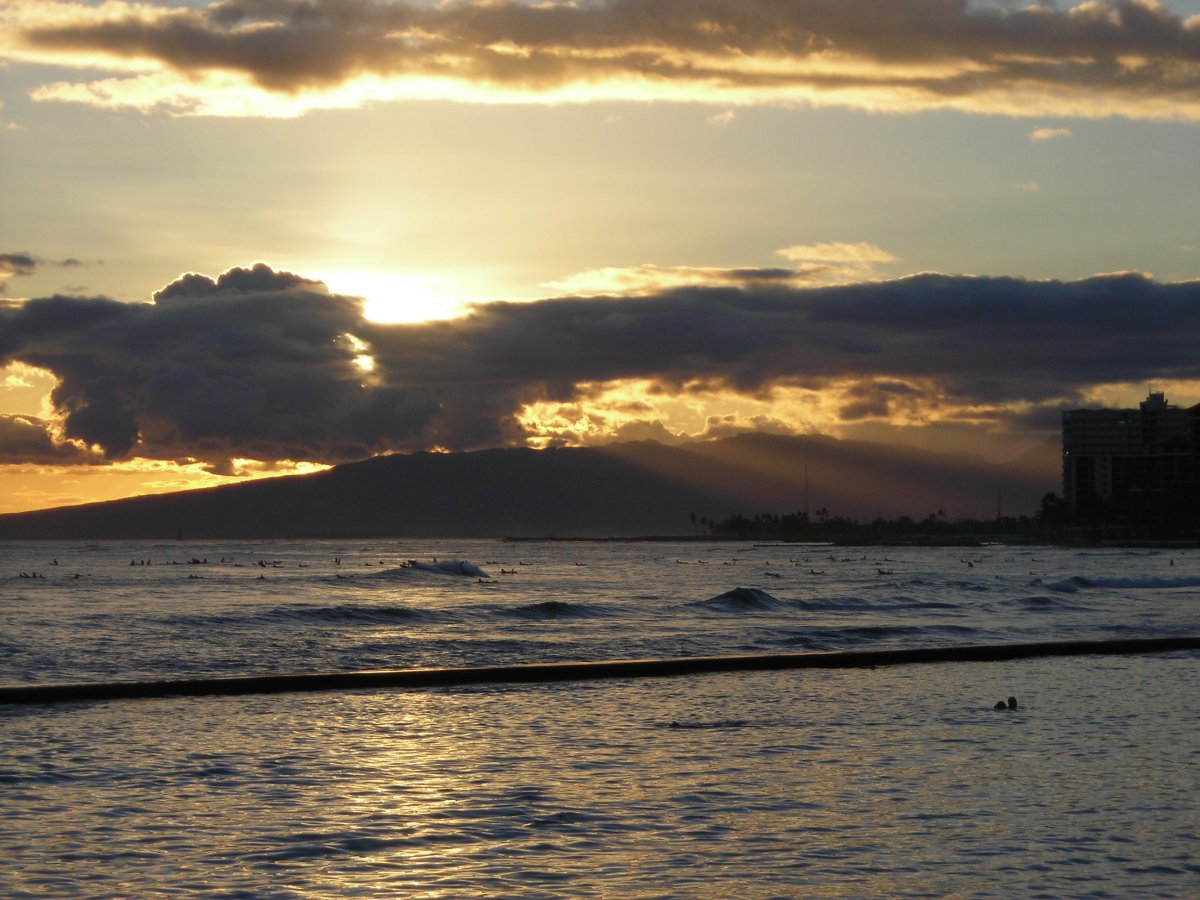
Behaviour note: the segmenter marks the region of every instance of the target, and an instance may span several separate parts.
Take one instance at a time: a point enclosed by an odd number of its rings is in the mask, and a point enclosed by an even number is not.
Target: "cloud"
[[[720,127],[724,127],[729,125],[736,119],[736,113],[732,110],[727,110],[723,112],[709,117],[706,121],[709,125]]]
[[[793,261],[804,263],[813,276],[830,283],[867,280],[878,277],[878,265],[900,262],[899,257],[873,244],[866,242],[849,243],[841,242],[826,242],[806,245],[794,245],[777,250],[776,254]]]
[[[0,366],[16,361],[51,372],[59,381],[51,397],[63,438],[99,447],[108,458],[194,459],[224,472],[232,460],[299,460],[330,464],[386,451],[514,445],[541,437],[522,425],[521,412],[534,404],[587,407],[602,385],[639,381],[649,405],[630,402],[594,428],[647,428],[658,417],[652,406],[676,398],[718,394],[753,399],[768,418],[774,393],[800,390],[818,399],[828,395],[842,421],[949,419],[1002,425],[1081,398],[1099,385],[1200,379],[1193,337],[1200,325],[1200,282],[1160,283],[1138,274],[1107,275],[1071,282],[935,275],[809,289],[758,279],[739,285],[673,287],[637,296],[558,297],[534,302],[480,304],[462,319],[416,324],[381,324],[364,319],[360,300],[331,293],[322,283],[260,265],[230,270],[217,278],[187,274],[158,292],[153,302],[128,304],[101,297],[50,297],[0,304]],[[375,362],[369,378],[358,361],[365,354]]]
[[[833,267],[818,265],[795,268],[761,267],[737,267],[733,268],[676,266],[664,267],[650,264],[627,267],[608,267],[582,271],[548,283],[542,286],[567,293],[582,295],[615,294],[630,295],[644,295],[678,287],[727,285],[745,287],[753,285],[778,284],[800,285],[814,282],[830,273]]]
[[[51,431],[51,424],[32,416],[0,414],[0,463],[7,465],[16,464],[52,465],[95,464],[101,462],[99,454],[91,453],[77,444],[55,439]]]
[[[38,266],[36,258],[26,253],[0,253],[0,293],[7,291],[7,280],[12,277],[32,275]]]
[[[633,100],[695,101],[731,107],[744,104],[812,104],[901,113],[940,108],[999,115],[1200,119],[1200,26],[1153,0],[1089,0],[1075,5],[948,2],[944,0],[870,0],[784,4],[770,0],[592,0],[588,2],[539,3],[454,0],[445,3],[314,0],[223,0],[205,5],[160,5],[113,0],[100,4],[49,0],[8,4],[0,13],[0,51],[11,61],[72,67],[82,72],[76,79],[41,83],[33,98],[197,115],[298,115],[317,108],[356,106],[382,100],[426,98],[510,102]]]
[[[806,245],[795,245],[777,250],[777,254],[791,260],[852,263],[856,264],[897,262],[900,258],[868,242],[848,243],[831,242]]]
[[[23,126],[17,123],[6,121],[4,114],[5,105],[4,101],[0,101],[0,129],[11,131],[16,131],[23,130]]]
[[[928,404],[934,398],[926,396],[913,384],[901,381],[868,380],[852,383],[842,391],[843,404],[839,410],[839,417],[844,421],[855,421],[874,418],[879,419],[891,419],[897,404],[913,405],[915,402]]]
[[[1040,191],[1041,187],[1039,183],[1035,181],[1026,181],[1024,182],[1019,182],[1014,185],[1014,189],[1020,192],[1027,193],[1036,193]]]
[[[1043,142],[1072,136],[1071,130],[1067,128],[1038,127],[1028,133],[1028,138],[1030,142]]]
[[[61,260],[47,260],[26,252],[14,252],[12,253],[0,253],[0,293],[7,291],[7,278],[33,275],[39,268],[47,266],[69,268],[82,268],[94,264],[74,258],[69,258]]]
[[[763,415],[754,416],[744,419],[733,413],[720,416],[708,416],[702,438],[707,439],[724,438],[747,433],[764,433],[786,435],[796,434],[796,429],[788,423]]]
[[[191,456],[211,460],[235,457],[268,458],[346,459],[366,456],[382,447],[375,432],[356,426],[359,415],[403,415],[383,392],[369,393],[361,386],[362,372],[353,362],[358,353],[347,336],[362,322],[360,300],[331,295],[323,284],[260,266],[231,270],[215,280],[195,274],[183,276],[157,293],[153,303],[125,304],[101,297],[51,297],[0,307],[0,359],[22,361],[54,373],[60,380],[51,397],[65,437],[101,447],[108,458],[119,459],[134,454],[167,459]]]

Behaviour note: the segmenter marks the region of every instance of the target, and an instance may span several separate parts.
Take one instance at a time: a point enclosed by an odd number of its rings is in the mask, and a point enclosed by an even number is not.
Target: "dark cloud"
[[[852,384],[843,390],[842,394],[846,402],[839,409],[839,417],[844,421],[857,421],[872,418],[887,418],[893,413],[898,400],[905,405],[920,404],[932,405],[933,398],[925,396],[913,385],[906,382],[869,380]]]
[[[837,281],[861,280],[874,272],[869,266],[806,264],[795,267],[742,267],[732,268],[712,267],[639,265],[630,267],[610,267],[585,271],[543,285],[566,295],[648,295],[679,287],[699,285],[709,287],[724,285],[741,288],[769,286],[806,286]]]
[[[35,417],[29,416],[0,414],[0,464],[15,464],[56,465],[99,463],[101,459],[72,443],[54,440],[49,430],[49,424]]]
[[[0,293],[6,292],[8,279],[15,276],[27,276],[33,274],[37,266],[36,258],[26,253],[0,253]]]
[[[236,267],[223,273],[216,279],[197,273],[187,273],[153,295],[154,302],[160,306],[178,298],[203,298],[225,294],[273,292],[299,288],[327,294],[323,283],[286,272],[276,272],[264,263],[258,263],[249,268]]]
[[[36,258],[29,254],[17,252],[19,253],[0,253],[0,265],[10,274],[31,274],[37,264]]]
[[[379,421],[396,422],[402,428],[429,415],[429,400],[386,389],[368,390],[354,361],[358,354],[346,336],[362,325],[360,301],[331,295],[322,284],[258,266],[230,271],[214,281],[203,276],[187,275],[160,291],[153,304],[125,304],[102,298],[53,297],[0,308],[0,361],[19,360],[52,372],[60,379],[51,399],[64,418],[67,436],[101,446],[111,459],[136,453],[161,458],[192,456],[208,460],[236,457],[337,460],[362,457],[390,446],[391,431],[378,432]]]
[[[419,324],[380,324],[364,320],[360,300],[330,293],[321,283],[259,265],[219,276],[185,275],[144,304],[125,304],[102,298],[54,297],[0,305],[0,364],[17,361],[48,370],[60,380],[52,396],[68,436],[103,448],[108,457],[196,458],[221,471],[233,471],[232,458],[338,462],[388,450],[459,449],[519,443],[526,438],[515,417],[529,403],[586,404],[598,384],[636,378],[662,393],[722,389],[760,398],[785,385],[840,391],[843,418],[855,421],[939,405],[950,418],[956,409],[984,410],[959,418],[1051,427],[1049,411],[1100,384],[1200,379],[1194,336],[1200,326],[1200,282],[1164,284],[1139,275],[1110,275],[1072,282],[925,275],[892,281],[807,289],[756,284],[743,288],[681,288],[641,297],[584,297],[482,305],[460,320]],[[713,420],[712,433],[743,425]],[[763,419],[758,426],[786,430],[786,425]]]
[[[92,264],[75,258],[69,258],[61,260],[47,260],[22,251],[13,253],[0,253],[0,294],[7,290],[7,279],[16,276],[29,276],[34,274],[39,268],[47,266],[69,268],[81,268]]]
[[[81,5],[76,20],[25,18],[21,24],[26,51],[85,56],[94,65],[96,52],[137,60],[151,59],[180,73],[235,72],[269,91],[287,93],[332,87],[362,75],[430,77],[533,94],[570,85],[608,83],[632,97],[645,90],[695,87],[706,92],[816,96],[867,107],[948,105],[1016,114],[1040,114],[1035,105],[1065,114],[1110,115],[1117,99],[1124,115],[1197,116],[1196,92],[1200,84],[1200,30],[1152,0],[1093,0],[1063,9],[1051,4],[976,3],[965,0],[824,0],[614,0],[571,3],[473,2],[424,3],[329,0],[225,0],[200,9],[165,8],[157,13],[113,3],[100,14]]]
[[[453,384],[482,375],[496,385],[651,378],[677,386],[698,379],[748,393],[795,379],[811,382],[868,377],[894,380],[933,379],[959,397],[1002,402],[1056,397],[1083,384],[1197,377],[1200,367],[1190,330],[1200,316],[1200,283],[1160,284],[1139,275],[1104,276],[1072,283],[927,275],[891,281],[815,289],[679,289],[637,299],[561,298],[530,304],[482,305],[467,319],[430,327],[419,342],[409,333],[384,328],[371,331],[385,376],[407,382],[421,377]]]
[[[796,429],[787,423],[767,416],[755,416],[745,419],[732,415],[710,416],[707,420],[705,429],[702,436],[705,440],[724,438],[747,433],[764,433],[782,435],[792,435],[797,433]]]

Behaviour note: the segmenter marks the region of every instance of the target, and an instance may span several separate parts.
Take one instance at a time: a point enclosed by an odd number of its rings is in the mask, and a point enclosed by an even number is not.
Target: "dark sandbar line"
[[[902,649],[583,662],[522,664],[460,668],[432,668],[221,677],[171,680],[35,685],[0,687],[0,704],[43,704],[82,701],[187,696],[266,694],[360,689],[423,688],[504,683],[535,683],[559,681],[673,676],[717,672],[849,668],[944,662],[988,662],[1052,656],[1142,654],[1200,649],[1200,635],[1160,638],[977,645]]]

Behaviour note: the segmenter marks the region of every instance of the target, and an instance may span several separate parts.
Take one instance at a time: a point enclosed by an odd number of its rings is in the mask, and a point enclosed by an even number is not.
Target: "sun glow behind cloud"
[[[0,406],[5,412],[46,417],[52,414],[52,405],[50,401],[50,394],[57,382],[57,378],[51,373],[43,369],[17,362],[13,362],[0,370]]]
[[[985,432],[1056,429],[1048,412],[1085,401],[1087,389],[1148,373],[1173,381],[1194,377],[1195,355],[1187,340],[1194,283],[1161,284],[1139,274],[1111,275],[1070,283],[934,274],[801,289],[787,282],[792,270],[722,269],[716,285],[672,284],[634,295],[562,296],[538,301],[476,304],[468,315],[431,321],[432,303],[409,307],[405,324],[364,318],[362,301],[316,279],[258,264],[209,276],[187,273],[155,293],[153,303],[126,304],[100,297],[49,297],[0,308],[8,359],[55,373],[53,410],[37,422],[13,419],[5,427],[13,461],[92,462],[65,458],[67,438],[112,462],[131,458],[204,459],[213,473],[234,473],[233,458],[342,462],[384,452],[442,446],[461,450],[501,444],[594,442],[657,431],[667,437],[710,437],[734,427],[839,434],[870,424],[922,430],[949,424]],[[870,243],[789,246],[791,256],[868,262],[893,256]],[[1074,346],[1054,341],[1064,320],[1081,330]],[[14,389],[27,390],[28,370],[13,371]]]
[[[316,276],[335,293],[363,298],[364,302],[364,316],[370,321],[389,324],[414,323],[456,318],[466,313],[471,302],[456,294],[446,279],[433,275],[372,269],[354,269],[318,268]]]
[[[87,488],[94,473],[111,472],[113,495],[156,492],[218,484],[223,480],[303,472],[380,453],[440,447],[460,450],[499,445],[586,446],[646,438],[671,443],[755,431],[901,442],[936,450],[971,449],[994,461],[1012,458],[1057,433],[1059,410],[1087,405],[1134,406],[1145,386],[1103,374],[1158,370],[1178,403],[1196,389],[1194,352],[1186,340],[1194,285],[1162,285],[1136,274],[1105,276],[1073,284],[929,275],[802,290],[768,278],[735,284],[748,270],[720,270],[717,286],[669,285],[635,296],[577,296],[474,306],[469,315],[418,324],[389,324],[364,318],[360,301],[318,280],[258,265],[228,270],[215,279],[192,272],[154,293],[154,303],[124,304],[102,298],[43,298],[0,307],[14,364],[3,372],[10,407],[31,412],[0,416],[0,447],[13,465],[0,474],[10,509],[58,505],[101,493]],[[1112,345],[1104,352],[1046,354],[1042,339],[1062,321],[1078,322],[1080,303],[1120,324],[1091,323],[1091,340]],[[871,265],[894,257],[872,244],[812,244],[787,247],[787,256]],[[112,377],[98,386],[91,375],[102,362]],[[195,327],[205,321],[222,324],[217,335]],[[1012,324],[1049,317],[1037,330]],[[42,327],[49,317],[61,327],[54,335]]]
[[[699,381],[672,387],[640,378],[578,385],[579,397],[569,402],[539,401],[527,404],[516,417],[528,435],[529,446],[593,446],[625,440],[652,439],[667,443],[710,439],[751,431],[787,434],[820,434],[851,439],[864,430],[906,432],[912,437],[923,431],[931,435],[945,427],[975,430],[980,436],[1007,431],[1002,420],[1018,411],[1022,404],[966,404],[947,396],[931,381],[836,379],[808,385],[780,384],[754,395]],[[1013,448],[1029,438],[998,441],[996,457],[1012,456]],[[1110,397],[1131,396],[1114,388]],[[927,443],[937,446],[937,438],[931,436]]]
[[[657,0],[365,0],[349,3],[290,0],[0,0],[0,64],[7,76],[0,112],[27,127],[0,133],[13,173],[0,282],[33,300],[0,302],[0,352],[22,364],[0,373],[0,448],[9,463],[137,474],[144,459],[201,483],[259,470],[275,458],[335,464],[391,451],[710,437],[746,429],[937,443],[952,433],[987,452],[1055,434],[1058,409],[1094,403],[1134,406],[1146,393],[1138,378],[1161,378],[1175,403],[1195,402],[1182,381],[1195,375],[1191,305],[1175,299],[1195,275],[1195,204],[1188,204],[1200,103],[1200,20],[1195,2],[862,0],[860,4],[662,3]],[[1087,277],[1109,269],[1161,273],[1162,282]],[[160,304],[150,294],[180,272],[213,272],[213,279],[182,279]],[[216,276],[255,259],[279,270]],[[167,471],[146,469],[147,491]]]

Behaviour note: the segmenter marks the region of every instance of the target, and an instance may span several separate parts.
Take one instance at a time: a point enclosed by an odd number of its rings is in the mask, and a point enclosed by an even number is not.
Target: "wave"
[[[1154,590],[1187,587],[1200,587],[1200,577],[1170,578],[1145,577],[1135,578],[1086,578],[1082,576],[1074,576],[1067,579],[1044,584],[1039,578],[1031,582],[1031,586],[1043,586],[1050,590],[1062,593],[1075,593],[1081,590],[1097,588]]]
[[[739,587],[703,601],[692,603],[687,605],[716,611],[734,613],[773,610],[784,608],[798,609],[807,612],[837,612],[844,613],[867,612],[875,613],[911,610],[957,610],[963,608],[963,604],[946,601],[923,601],[902,595],[886,600],[869,600],[861,597],[851,596],[810,599],[780,599],[758,588]]]
[[[478,578],[485,578],[489,577],[488,573],[478,566],[466,560],[446,560],[426,562],[417,560],[411,560],[404,565],[374,573],[368,577],[393,579],[399,577],[406,577],[414,572],[420,572],[439,575],[448,575]]]
[[[915,626],[901,625],[873,625],[839,628],[818,628],[786,632],[779,642],[788,646],[798,646],[814,650],[853,649],[859,647],[902,638],[907,639],[947,635],[963,640],[980,633],[978,628],[957,625]]]
[[[597,605],[552,600],[499,609],[501,615],[530,620],[543,620],[573,618],[589,618],[606,615],[606,611]]]
[[[660,726],[672,729],[729,729],[746,727],[751,724],[748,720],[736,719],[706,721],[702,720],[673,720]]]
[[[1058,610],[1075,609],[1081,608],[1061,598],[1042,595],[1031,595],[1003,600],[1001,605],[1008,606],[1015,606],[1033,610]]]
[[[951,580],[946,583],[947,586],[957,590],[975,592],[987,592],[992,590],[991,586],[987,584],[975,581],[957,580]]]
[[[330,606],[283,606],[265,612],[264,616],[270,618],[283,618],[289,620],[343,623],[368,623],[375,624],[392,623],[398,621],[432,621],[442,617],[433,612],[394,605],[342,604]]]
[[[1092,583],[1087,579],[1081,576],[1075,576],[1068,579],[1046,583],[1041,578],[1036,578],[1028,584],[1031,587],[1044,587],[1050,590],[1060,593],[1075,593],[1081,589],[1092,586]]]
[[[1126,549],[1106,549],[1097,551],[1078,551],[1074,555],[1081,558],[1091,557],[1102,558],[1141,557],[1151,557],[1161,555],[1162,551],[1157,549],[1144,550]]]
[[[894,598],[889,601],[872,601],[858,597],[849,596],[834,598],[792,601],[796,606],[807,611],[851,612],[865,611],[878,612],[918,609],[927,609],[944,610],[961,608],[962,604],[945,601],[922,601],[903,596]]]
[[[696,602],[690,605],[723,612],[741,612],[774,609],[781,607],[782,602],[767,592],[757,588],[738,587],[706,600]]]

